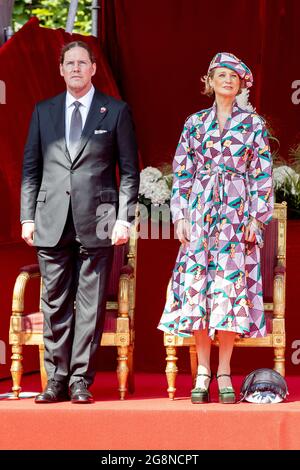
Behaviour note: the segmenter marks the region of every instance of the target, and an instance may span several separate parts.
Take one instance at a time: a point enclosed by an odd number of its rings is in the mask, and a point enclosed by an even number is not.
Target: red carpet
[[[191,405],[189,397],[191,385],[189,376],[181,374],[178,378],[177,400],[171,401],[167,398],[165,378],[163,374],[136,374],[136,392],[125,401],[118,401],[116,378],[115,373],[98,373],[92,389],[96,402],[92,405],[76,405],[69,403],[63,403],[48,405],[36,405],[32,398],[16,400],[2,399],[0,403],[1,424],[0,431],[0,449],[16,450],[39,449],[70,449],[89,450],[118,449],[134,450],[167,449],[195,450],[208,449],[300,449],[300,378],[292,377],[287,379],[290,394],[287,402],[270,405],[257,405],[246,403],[231,405],[222,405],[217,402],[217,388],[215,380],[212,387],[212,396],[213,402],[205,405]],[[23,392],[39,391],[39,376],[35,374],[23,378]],[[10,391],[10,381],[1,381],[0,386],[0,394]],[[242,377],[234,377],[234,385],[238,391]]]

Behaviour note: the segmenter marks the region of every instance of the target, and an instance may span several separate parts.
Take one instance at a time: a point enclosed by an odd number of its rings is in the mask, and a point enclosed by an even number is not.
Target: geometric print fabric
[[[243,336],[257,337],[267,335],[263,307],[262,282],[260,267],[260,249],[259,242],[251,243],[245,242],[245,228],[252,217],[265,225],[271,221],[273,207],[272,170],[271,155],[264,121],[255,113],[243,110],[234,102],[231,117],[227,120],[222,133],[220,133],[216,115],[216,103],[213,107],[194,114],[187,119],[178,145],[173,164],[174,175],[171,202],[173,222],[186,217],[191,223],[190,245],[180,247],[173,272],[170,290],[158,329],[181,336],[189,336],[196,330],[207,328],[209,334],[212,338],[217,330],[233,331]],[[257,240],[262,239],[262,232],[257,230]]]

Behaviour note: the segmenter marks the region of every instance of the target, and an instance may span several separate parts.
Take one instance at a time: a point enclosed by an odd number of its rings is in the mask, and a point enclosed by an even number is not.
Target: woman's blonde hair
[[[214,90],[212,86],[210,84],[210,80],[212,80],[216,69],[214,69],[209,73],[200,78],[202,79],[201,80],[204,84],[204,90],[202,91],[202,95],[203,94],[210,97],[214,95]],[[245,88],[245,84],[244,80],[240,78],[240,86],[239,90],[237,94],[238,95],[240,94],[243,88]]]

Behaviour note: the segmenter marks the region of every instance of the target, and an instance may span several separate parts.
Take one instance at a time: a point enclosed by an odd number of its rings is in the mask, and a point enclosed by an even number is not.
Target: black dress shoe
[[[57,381],[53,379],[49,379],[46,387],[44,391],[36,396],[35,399],[35,403],[55,403],[64,401],[68,401],[70,399],[67,392],[67,388],[66,385],[61,382]]]
[[[89,404],[94,402],[92,394],[88,391],[87,386],[84,380],[83,379],[73,383],[70,387],[70,390],[71,402],[77,404]]]

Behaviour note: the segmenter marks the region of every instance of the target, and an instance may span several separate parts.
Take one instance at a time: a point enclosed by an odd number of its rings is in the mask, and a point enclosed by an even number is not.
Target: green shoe
[[[206,388],[196,387],[192,389],[191,394],[191,402],[194,404],[208,403],[209,401],[209,392],[210,384],[212,379],[212,375],[204,374],[197,374],[197,376],[205,376],[209,378],[209,382],[207,390]]]
[[[237,401],[236,400],[235,392],[232,386],[228,386],[230,387],[219,388],[219,401],[220,403],[229,404],[233,404]],[[216,376],[218,380],[219,377],[226,376],[231,378],[231,375],[229,374],[221,374]]]

